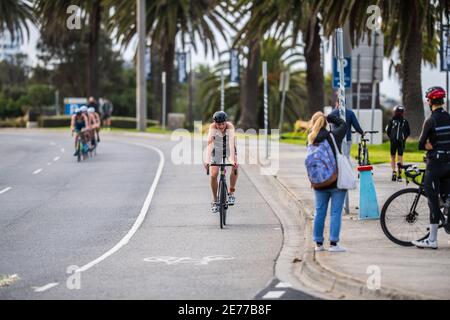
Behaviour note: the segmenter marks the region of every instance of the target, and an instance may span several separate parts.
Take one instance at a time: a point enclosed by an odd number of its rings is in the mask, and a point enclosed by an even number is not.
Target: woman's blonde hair
[[[310,128],[309,130],[310,132],[308,136],[308,144],[313,144],[320,130],[321,129],[326,127],[326,119],[325,115],[321,112],[320,111],[315,113],[312,117],[310,121]]]

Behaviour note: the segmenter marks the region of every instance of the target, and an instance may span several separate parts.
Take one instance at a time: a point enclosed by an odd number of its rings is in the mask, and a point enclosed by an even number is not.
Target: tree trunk
[[[152,109],[149,114],[152,119],[159,119],[162,123],[162,94],[161,71],[162,73],[161,66],[161,48],[158,42],[152,39],[151,54],[151,62],[152,88],[153,92],[152,97]]]
[[[166,73],[166,116],[170,112],[172,112],[172,108],[173,98],[172,100],[173,82],[174,61],[175,53],[175,39],[172,41],[169,40],[169,42],[166,46],[165,51],[163,55],[163,69]]]
[[[98,53],[100,31],[101,21],[101,13],[102,9],[101,5],[100,0],[94,0],[92,4],[92,9],[90,13],[89,20],[89,27],[90,29],[88,38],[89,48],[89,56],[87,68],[87,73],[88,77],[87,82],[87,94],[89,97],[92,96],[98,99],[98,61],[99,51]]]
[[[258,102],[259,84],[258,86],[260,63],[260,50],[259,39],[250,40],[249,46],[248,63],[245,72],[245,79],[243,89],[244,90],[241,101],[241,114],[238,126],[244,130],[253,129],[258,129],[258,115],[260,108]]]
[[[308,103],[308,109],[311,115],[318,111],[322,111],[325,104],[324,91],[324,80],[323,69],[321,65],[321,43],[319,22],[317,19],[316,22],[308,24],[308,27],[305,33],[303,33],[303,41],[305,45],[304,54],[307,68],[306,73],[307,94],[308,98],[307,105]]]
[[[414,8],[411,11],[413,15],[412,19],[413,23],[410,24],[410,32],[406,40],[406,44],[402,53],[402,69],[403,77],[402,81],[403,95],[403,103],[406,108],[406,117],[410,124],[411,132],[411,136],[418,137],[420,133],[424,119],[423,102],[422,96],[421,77],[422,49],[423,42],[422,39],[422,29],[418,22],[420,19],[417,4],[412,4]]]

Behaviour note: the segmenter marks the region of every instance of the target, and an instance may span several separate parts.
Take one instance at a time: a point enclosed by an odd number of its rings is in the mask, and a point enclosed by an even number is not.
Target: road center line
[[[38,169],[34,171],[33,174],[34,175],[36,175],[43,171],[43,169]]]
[[[0,191],[0,195],[1,194],[5,193],[12,189],[12,187],[8,187]]]
[[[277,299],[284,295],[285,291],[268,291],[263,297],[263,299]]]
[[[50,283],[46,285],[41,287],[33,287],[34,291],[35,292],[39,292],[37,293],[43,292],[52,288],[60,284],[58,283]]]
[[[144,144],[136,143],[129,143],[131,144],[150,149],[157,152],[160,156],[160,160],[156,175],[148,193],[147,197],[139,214],[134,224],[127,234],[112,248],[101,256],[76,270],[76,272],[84,272],[103,261],[126,245],[129,241],[132,238],[143,222],[146,216],[153,197],[155,191],[163,170],[165,163],[165,159],[164,155],[160,149],[150,146]]]
[[[59,160],[61,158],[58,156],[54,158],[53,161],[55,161],[55,162]]]

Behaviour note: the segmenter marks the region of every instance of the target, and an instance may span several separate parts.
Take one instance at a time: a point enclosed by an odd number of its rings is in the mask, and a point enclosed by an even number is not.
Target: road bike
[[[226,225],[227,211],[230,204],[228,202],[228,190],[226,180],[226,167],[234,167],[233,164],[226,163],[226,135],[223,138],[223,153],[222,162],[219,164],[213,163],[208,165],[207,170],[207,175],[209,175],[209,167],[214,166],[220,167],[219,172],[219,182],[217,194],[217,198],[219,207],[220,225],[221,230]],[[236,174],[237,174],[237,169],[234,169]]]
[[[357,159],[359,167],[360,166],[370,165],[369,155],[369,151],[367,146],[367,142],[371,140],[365,138],[366,134],[374,134],[379,132],[377,131],[365,131],[361,136],[360,142],[358,144],[358,154]],[[352,131],[352,133],[357,133],[354,131]]]
[[[411,181],[419,187],[417,188],[407,188],[396,192],[387,199],[382,208],[380,218],[381,227],[386,236],[393,242],[399,245],[406,246],[412,246],[411,241],[416,240],[420,241],[429,237],[429,210],[427,198],[424,189],[423,181],[425,170],[417,167],[417,165],[408,164],[398,166],[405,170],[406,182],[406,186]],[[450,199],[447,199],[447,192],[441,192],[440,199],[440,219],[439,228],[443,228],[450,235],[450,226],[448,222],[450,203]]]
[[[76,142],[76,146],[75,148],[77,156],[77,162],[80,162],[82,158],[84,162],[88,156],[89,148],[86,142],[86,133],[83,131],[75,133],[77,134]]]

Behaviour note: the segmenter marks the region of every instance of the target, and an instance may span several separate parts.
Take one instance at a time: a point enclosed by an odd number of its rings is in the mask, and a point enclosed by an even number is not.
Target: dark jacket
[[[361,127],[355,114],[351,109],[346,109],[346,122],[347,126],[346,133],[346,139],[347,141],[351,141],[352,127],[356,130],[355,131],[362,135],[364,132]],[[332,114],[338,117],[339,117],[339,109],[335,108],[331,113]]]
[[[434,158],[438,151],[446,152],[450,151],[450,115],[442,108],[438,108],[425,120],[420,137],[419,142],[419,150],[425,150],[425,145],[428,139],[432,146],[433,146],[433,150],[427,152],[428,158]]]
[[[331,131],[329,131],[326,129],[322,128],[319,132],[314,142],[315,143],[320,143],[326,139],[330,145],[332,150],[336,159],[336,153],[333,142],[330,136],[330,132],[334,135],[335,140],[340,152],[341,152],[341,148],[342,142],[346,134],[346,129],[347,127],[346,122],[339,117],[332,113],[327,116],[327,122],[333,125]],[[329,186],[322,188],[314,188],[317,190],[324,190],[337,188],[337,181]]]
[[[386,129],[386,132],[391,142],[393,141],[397,141],[404,142],[409,137],[410,133],[410,129],[408,121],[401,116],[394,116],[390,121]]]

